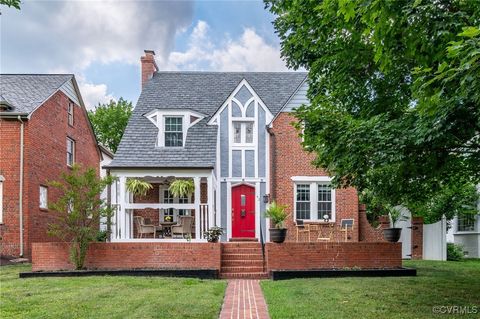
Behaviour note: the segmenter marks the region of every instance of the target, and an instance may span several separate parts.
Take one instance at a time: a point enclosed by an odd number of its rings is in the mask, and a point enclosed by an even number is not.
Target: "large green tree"
[[[315,164],[326,168],[335,178],[336,185],[357,187],[361,192],[368,191],[377,201],[405,205],[423,212],[435,196],[450,194],[452,189],[469,189],[480,180],[480,7],[477,0],[322,0],[266,0],[266,7],[277,16],[273,24],[281,40],[282,55],[290,67],[308,69],[310,105],[299,108],[296,112],[299,122],[305,123],[304,146],[317,154]]]
[[[0,0],[0,5],[5,5],[9,7],[13,7],[20,10],[20,6],[21,2],[20,0]]]
[[[132,103],[121,98],[117,101],[112,100],[107,104],[98,104],[94,110],[88,112],[89,117],[98,140],[114,152],[115,153],[120,142],[132,112]]]

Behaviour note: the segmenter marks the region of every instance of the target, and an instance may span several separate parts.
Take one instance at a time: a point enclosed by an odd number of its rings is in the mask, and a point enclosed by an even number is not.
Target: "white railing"
[[[196,238],[203,239],[204,237],[204,232],[208,230],[209,226],[209,221],[208,204],[200,204],[200,220],[198,221],[200,224],[200,232],[199,237]]]

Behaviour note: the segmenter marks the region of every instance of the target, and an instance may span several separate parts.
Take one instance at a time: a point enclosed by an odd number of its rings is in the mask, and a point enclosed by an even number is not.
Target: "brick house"
[[[333,189],[330,185],[331,179],[325,171],[315,168],[311,163],[314,157],[303,150],[298,132],[291,124],[295,120],[291,113],[294,108],[308,102],[306,73],[296,72],[162,72],[157,69],[153,51],[146,51],[142,59],[142,92],[113,161],[107,166],[111,174],[119,178],[111,202],[118,206],[112,237],[112,242],[160,240],[158,234],[148,234],[149,239],[138,233],[136,222],[142,223],[138,216],[149,219],[150,224],[168,226],[169,221],[180,223],[184,216],[190,216],[192,227],[188,234],[195,241],[204,241],[203,233],[211,226],[218,225],[226,231],[221,241],[269,239],[269,224],[264,215],[268,203],[274,200],[287,206],[289,215],[286,225],[288,229],[288,242],[304,241],[330,237],[332,241],[359,242],[359,222],[358,197],[355,189]],[[175,198],[167,189],[174,179],[193,178],[196,193],[187,198]],[[134,198],[126,189],[125,182],[130,178],[144,179],[154,186],[144,198]],[[183,240],[182,236],[169,236],[167,240]],[[299,220],[308,226],[298,229]],[[345,232],[345,224],[354,225]],[[311,232],[300,231],[297,239],[297,229],[306,230]]]
[[[74,76],[69,74],[49,75],[2,75],[0,77],[0,236],[0,254],[10,256],[22,256],[30,258],[32,243],[53,241],[47,234],[48,223],[52,220],[52,214],[47,207],[49,202],[55,201],[58,197],[57,191],[48,186],[48,182],[59,178],[62,172],[68,172],[73,163],[79,163],[84,167],[95,167],[98,172],[101,155]]]

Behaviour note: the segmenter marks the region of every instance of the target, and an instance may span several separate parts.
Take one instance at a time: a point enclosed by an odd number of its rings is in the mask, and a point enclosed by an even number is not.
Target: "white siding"
[[[78,96],[74,86],[72,80],[70,80],[64,83],[64,84],[60,89],[63,93],[67,95],[76,105],[80,105],[79,97]]]
[[[293,95],[289,102],[285,105],[283,112],[291,112],[293,108],[297,108],[303,104],[308,104],[310,103],[307,97],[308,83],[305,81],[299,88],[297,92]]]

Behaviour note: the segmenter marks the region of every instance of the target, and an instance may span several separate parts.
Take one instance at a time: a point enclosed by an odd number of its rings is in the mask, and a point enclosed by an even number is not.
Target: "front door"
[[[242,184],[242,185],[232,187],[232,238],[255,238],[255,188],[251,186]]]

